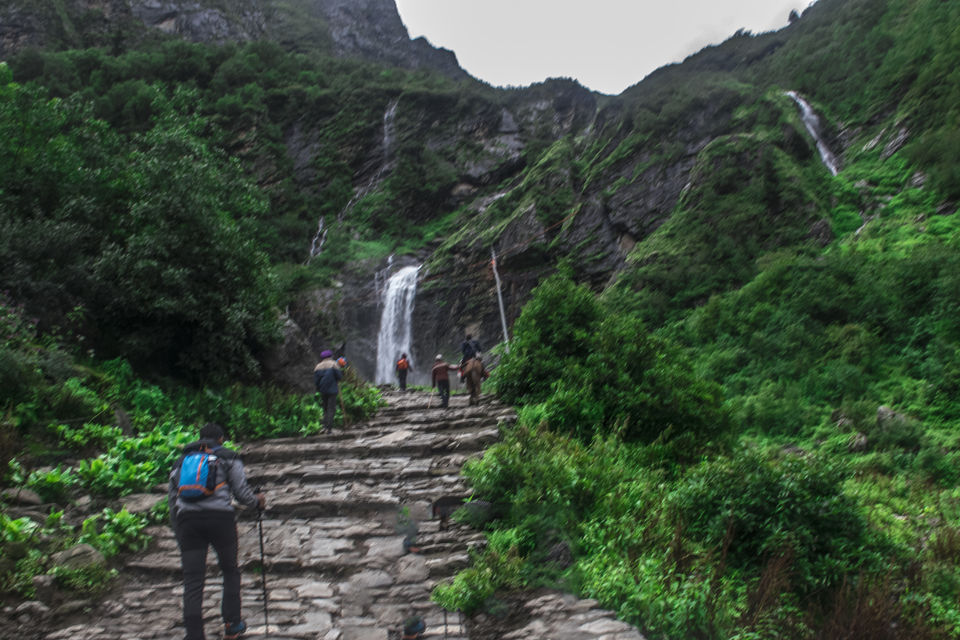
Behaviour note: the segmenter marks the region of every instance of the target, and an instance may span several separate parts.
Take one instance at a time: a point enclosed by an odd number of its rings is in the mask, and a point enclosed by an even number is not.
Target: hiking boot
[[[243,621],[232,623],[226,623],[223,639],[226,640],[236,640],[241,637],[247,628],[246,623]]]

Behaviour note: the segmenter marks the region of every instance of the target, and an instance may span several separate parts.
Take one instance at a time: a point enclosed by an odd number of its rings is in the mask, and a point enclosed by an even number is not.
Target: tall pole
[[[505,314],[504,306],[501,289],[501,283],[497,267],[497,261],[495,251],[493,247],[491,247],[492,263],[492,267],[495,278],[503,333],[505,348],[505,352],[509,354],[509,339]]]

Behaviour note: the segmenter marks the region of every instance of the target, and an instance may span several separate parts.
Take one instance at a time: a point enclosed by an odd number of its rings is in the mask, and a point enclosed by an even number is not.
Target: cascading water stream
[[[394,379],[394,364],[403,351],[411,355],[412,339],[412,318],[419,266],[408,266],[400,269],[388,280],[384,292],[380,326],[378,335],[375,384],[391,383]]]
[[[382,150],[383,166],[385,167],[391,163],[393,151],[393,144],[396,137],[396,113],[399,102],[399,99],[394,99],[388,105],[383,117],[383,133]]]
[[[318,229],[311,243],[311,247],[309,253],[306,264],[309,264],[311,260],[322,252],[327,236],[328,230],[325,225],[325,217],[321,216],[318,225]]]
[[[358,190],[338,215],[337,221],[342,223],[348,212],[352,211],[356,204],[374,190],[380,183],[383,177],[393,166],[393,146],[396,135],[396,115],[399,99],[394,99],[387,106],[382,119],[383,133],[381,149],[381,163],[374,175],[363,185]]]
[[[786,95],[790,97],[800,107],[803,122],[808,132],[814,140],[821,157],[823,163],[834,176],[838,174],[838,165],[835,157],[822,138],[820,120],[810,104],[794,91],[787,91]]]

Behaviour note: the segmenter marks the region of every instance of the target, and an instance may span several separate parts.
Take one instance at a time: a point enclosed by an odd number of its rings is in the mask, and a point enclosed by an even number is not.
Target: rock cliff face
[[[456,169],[456,178],[445,185],[443,212],[463,208],[468,226],[417,253],[394,260],[393,269],[413,262],[422,264],[414,312],[413,383],[426,384],[426,369],[436,352],[454,360],[465,333],[473,333],[487,349],[504,339],[491,253],[495,249],[508,332],[534,288],[564,257],[572,261],[579,279],[602,289],[627,267],[627,254],[673,215],[684,193],[689,192],[706,147],[748,125],[736,122],[733,115],[743,102],[732,92],[694,103],[676,127],[631,149],[629,114],[618,102],[599,108],[596,96],[573,82],[555,82],[511,92],[502,100],[475,98],[453,102],[441,96],[411,93],[385,100],[380,107],[395,120],[367,141],[355,164],[354,185],[357,193],[374,191],[394,172],[393,152],[408,143],[437,152]],[[298,367],[306,372],[320,349],[344,344],[348,358],[365,378],[373,379],[380,300],[374,273],[389,274],[386,263],[368,265],[345,280],[337,290],[305,293],[291,315],[313,347]],[[308,130],[298,128],[290,134],[286,148],[304,156],[294,162],[304,189],[323,178],[310,170]],[[815,161],[814,153],[798,122],[779,131],[782,139],[769,141],[789,150],[798,162]],[[617,158],[592,178],[578,172],[577,155],[596,147]],[[545,142],[556,147],[560,161],[528,166]],[[530,197],[536,191],[570,194],[556,212],[543,209],[550,197]],[[438,212],[404,211],[411,222]],[[629,152],[612,154],[617,149],[630,148]]]
[[[282,380],[284,369],[308,372],[322,349],[344,345],[347,358],[364,378],[374,379],[382,284],[392,271],[410,264],[423,264],[414,310],[411,384],[429,384],[429,367],[438,352],[455,361],[464,333],[475,333],[487,348],[502,340],[502,328],[488,245],[469,239],[442,252],[453,256],[452,263],[441,266],[431,263],[436,246],[384,263],[365,265],[364,275],[348,275],[336,290],[306,292],[291,308],[286,343],[268,361],[271,376]],[[455,168],[455,178],[445,185],[444,210],[464,207],[480,214],[502,195],[501,189],[519,179],[525,167],[527,146],[534,140],[581,134],[593,123],[597,107],[595,94],[572,82],[562,82],[514,92],[505,103],[479,98],[451,102],[431,94],[409,93],[394,99],[385,98],[380,108],[395,119],[396,129],[391,134],[386,126],[367,142],[355,164],[354,185],[356,193],[373,192],[395,169],[392,149],[412,145],[434,151]],[[505,315],[511,325],[540,277],[552,269],[553,261],[535,247],[511,254],[504,272]],[[288,131],[287,144],[302,189],[316,189],[323,177],[311,169],[310,129],[299,125]],[[498,244],[505,247],[539,245],[545,229],[533,210],[505,228]],[[274,366],[285,354],[301,354],[300,361],[288,361],[285,367]],[[420,215],[427,219],[437,211],[404,211],[413,222]],[[301,372],[293,383],[305,388],[310,378]],[[295,346],[305,339],[312,345],[308,352]],[[290,321],[299,328],[291,333]]]
[[[335,56],[358,58],[387,65],[411,69],[431,69],[457,80],[468,78],[451,51],[435,48],[422,38],[411,40],[392,0],[295,0],[288,2],[273,0],[231,0],[225,3],[214,0],[63,0],[59,11],[56,3],[37,0],[11,0],[0,7],[0,60],[28,47],[47,48],[117,45],[120,40],[130,39],[134,42],[156,31],[191,41],[212,43],[243,42],[269,38],[296,49],[327,49]]]
[[[360,58],[393,66],[411,69],[430,69],[455,79],[464,79],[469,76],[461,69],[454,53],[448,50],[435,48],[422,38],[411,40],[408,31],[401,21],[394,0],[313,0],[316,10],[326,19],[337,55]]]
[[[205,6],[205,3],[179,0],[128,0],[131,15],[149,28],[157,29],[165,33],[179,36],[190,41],[220,43],[231,41],[241,42],[255,40],[262,37],[266,32],[265,3],[255,0],[234,0],[231,4],[229,12],[219,8]]]

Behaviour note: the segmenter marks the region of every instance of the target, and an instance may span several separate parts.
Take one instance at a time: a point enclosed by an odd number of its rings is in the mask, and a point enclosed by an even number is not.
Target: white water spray
[[[318,229],[311,243],[311,247],[309,253],[306,264],[309,264],[311,260],[322,252],[327,236],[328,230],[325,225],[325,217],[321,216],[318,225]]]
[[[391,383],[394,379],[394,364],[402,352],[412,353],[412,319],[419,266],[408,266],[400,269],[387,281],[383,296],[383,306],[378,337],[375,384]]]
[[[807,130],[815,142],[823,163],[834,176],[838,174],[838,165],[836,159],[822,138],[820,120],[811,106],[800,95],[793,91],[789,91],[785,93],[801,108],[802,119]]]

